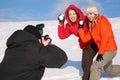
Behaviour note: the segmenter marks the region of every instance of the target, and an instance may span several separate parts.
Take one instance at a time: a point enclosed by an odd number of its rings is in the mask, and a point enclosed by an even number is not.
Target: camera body
[[[51,38],[48,37],[50,36],[48,35],[43,36],[43,32],[44,24],[42,22],[41,24],[37,24],[36,27],[38,29],[41,36],[42,37],[46,40]]]
[[[44,25],[42,22],[41,24],[37,24],[36,27],[38,29],[41,36],[43,35],[43,31]]]

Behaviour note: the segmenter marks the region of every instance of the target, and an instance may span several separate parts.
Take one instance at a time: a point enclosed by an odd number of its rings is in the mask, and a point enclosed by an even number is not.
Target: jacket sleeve
[[[39,59],[40,65],[45,67],[52,68],[59,68],[64,64],[66,63],[68,58],[67,57],[66,53],[61,49],[55,45],[47,45],[49,46],[44,46],[41,48],[39,54],[40,52],[39,57]]]
[[[79,36],[81,38],[82,42],[86,43],[87,42],[91,40],[92,38],[89,31],[85,32],[86,31],[82,28],[78,30]]]
[[[68,25],[60,24],[58,26],[58,35],[60,39],[64,39],[68,37],[72,34],[65,26],[66,26]]]
[[[99,49],[98,53],[100,54],[104,54],[105,48],[106,50],[107,43],[109,39],[109,36],[112,36],[112,32],[111,25],[107,19],[108,18],[103,17],[100,23],[100,27],[101,35],[101,39],[99,47]]]

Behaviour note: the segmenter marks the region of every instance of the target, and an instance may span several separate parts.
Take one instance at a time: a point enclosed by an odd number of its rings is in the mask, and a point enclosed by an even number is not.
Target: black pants
[[[90,68],[93,61],[93,59],[97,53],[98,49],[97,45],[94,43],[92,43],[90,47],[86,49],[83,49],[82,58],[82,63],[83,75],[82,80],[89,80],[90,74]]]

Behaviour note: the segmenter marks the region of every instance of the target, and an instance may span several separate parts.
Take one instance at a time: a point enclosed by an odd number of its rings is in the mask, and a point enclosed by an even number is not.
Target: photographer
[[[7,48],[5,52],[5,54],[3,60],[0,65],[0,80],[41,80],[42,77],[44,73],[45,67],[50,68],[59,68],[67,61],[67,57],[64,51],[55,45],[51,44],[50,43],[51,39],[50,38],[46,40],[45,39],[44,37],[40,37],[42,36],[36,27],[32,26],[33,25],[29,25],[25,27],[24,30],[18,30],[13,33],[9,38],[7,41]]]

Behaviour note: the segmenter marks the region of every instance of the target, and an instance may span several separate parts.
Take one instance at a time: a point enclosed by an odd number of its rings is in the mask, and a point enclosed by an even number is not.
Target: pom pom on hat
[[[98,10],[97,9],[94,5],[90,5],[90,7],[89,5],[86,11],[87,14],[90,13],[98,14]]]

